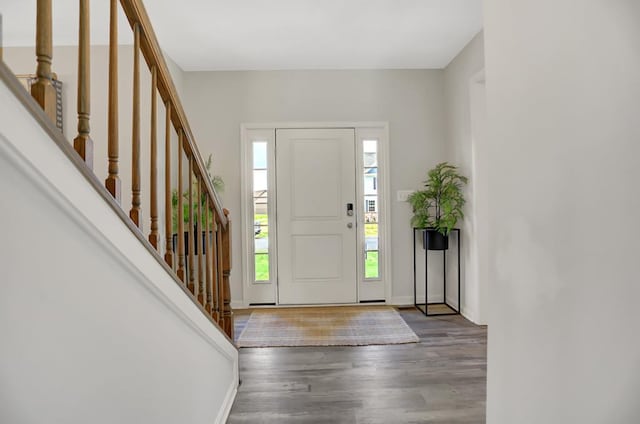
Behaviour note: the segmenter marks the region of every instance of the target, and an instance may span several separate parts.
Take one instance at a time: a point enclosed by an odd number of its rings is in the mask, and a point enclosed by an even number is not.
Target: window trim
[[[242,128],[241,162],[241,209],[242,223],[241,227],[242,241],[241,245],[242,253],[242,260],[243,297],[242,304],[238,304],[234,307],[245,307],[249,306],[248,292],[254,292],[256,299],[254,303],[266,302],[271,303],[275,297],[275,289],[277,278],[277,253],[275,248],[277,244],[277,233],[270,230],[275,227],[274,205],[272,200],[276,197],[275,176],[275,148],[275,130],[262,128],[248,129]],[[254,224],[253,157],[253,142],[267,142],[267,176],[268,200],[267,204],[268,224],[270,231],[268,244],[269,264],[269,280],[255,280],[255,259]]]
[[[389,139],[388,124],[380,126],[375,125],[356,127],[356,138],[357,154],[359,158],[357,165],[357,175],[364,175],[365,168],[374,168],[364,166],[364,148],[363,141],[368,140],[377,140],[377,159],[375,168],[377,168],[376,194],[377,202],[376,206],[378,214],[378,278],[366,278],[366,268],[365,217],[366,210],[363,206],[360,211],[359,222],[363,224],[359,226],[358,242],[359,256],[358,262],[359,288],[358,292],[359,300],[379,300],[383,298],[387,303],[391,303],[391,265],[389,227],[388,223],[390,219],[390,182],[388,177],[389,173]],[[365,199],[364,178],[359,178],[358,189],[358,195],[360,199]]]

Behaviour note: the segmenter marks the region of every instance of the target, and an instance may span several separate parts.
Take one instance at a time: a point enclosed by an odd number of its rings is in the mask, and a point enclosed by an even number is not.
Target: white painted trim
[[[391,248],[392,244],[391,235],[391,207],[392,195],[390,181],[391,172],[389,151],[390,153],[389,125],[385,122],[384,129],[384,138],[381,146],[382,150],[382,155],[378,162],[383,164],[382,170],[379,166],[379,171],[384,177],[381,186],[383,187],[385,195],[384,204],[384,218],[385,222],[382,233],[383,241],[382,246],[386,252],[383,256],[385,284],[385,300],[388,301],[392,296],[392,271]]]
[[[476,324],[487,325],[486,313],[489,298],[484,299],[485,290],[488,290],[488,280],[481,273],[481,262],[482,248],[479,243],[485,230],[478,224],[479,220],[478,215],[482,213],[478,196],[478,192],[480,185],[478,171],[478,152],[474,120],[473,100],[478,95],[474,93],[477,88],[485,89],[485,71],[483,67],[469,78],[468,86],[470,155],[471,159],[469,188],[471,192],[470,206],[472,210],[471,216],[469,217],[473,231],[467,231],[466,242],[470,251],[470,261],[465,260],[463,264],[464,277],[463,287],[467,288],[468,281],[475,282],[476,296],[476,304],[470,304],[464,297],[459,309],[463,315]]]
[[[267,160],[268,176],[267,180],[268,190],[268,224],[270,231],[268,248],[269,256],[270,283],[273,295],[273,301],[277,302],[279,297],[278,288],[278,252],[277,247],[278,237],[276,215],[277,188],[276,173],[276,132],[275,129],[270,132],[270,137],[267,144]]]
[[[248,309],[252,310],[257,309],[275,309],[298,308],[308,308],[331,307],[361,307],[390,305],[382,301],[380,302],[354,303],[347,304],[343,303],[312,304],[293,304],[271,305],[257,305],[238,309]]]
[[[387,302],[391,297],[391,262],[390,248],[391,244],[390,237],[390,184],[389,159],[388,155],[389,149],[389,138],[388,123],[381,127],[364,127],[356,128],[356,140],[360,157],[358,168],[359,175],[363,175],[362,158],[362,141],[366,139],[377,139],[378,155],[378,196],[379,218],[378,224],[379,236],[379,257],[383,260],[379,263],[380,277],[378,281],[383,281],[384,289],[383,299]],[[362,255],[359,261],[360,265],[364,266],[364,210],[363,205],[360,201],[358,209],[360,227],[358,252]],[[359,274],[359,285],[369,281],[373,283],[377,280],[364,280],[364,268]],[[358,186],[362,188],[358,199],[364,199],[362,177]]]
[[[251,129],[314,129],[347,128],[388,128],[388,122],[380,121],[337,121],[315,122],[312,121],[308,122],[274,122],[252,123],[242,123],[240,127],[246,130]]]
[[[235,378],[235,384],[229,387],[226,394],[217,416],[214,422],[217,424],[223,424],[227,422],[232,407],[237,393],[239,384],[239,380]],[[234,375],[238,376],[238,364],[236,361],[235,366],[235,371]]]
[[[470,84],[480,84],[484,85],[486,82],[485,74],[485,70],[486,69],[482,68],[471,76],[470,80]]]
[[[356,225],[356,294],[358,303],[363,298],[363,294],[361,290],[361,285],[365,278],[366,271],[364,254],[365,242],[364,207],[362,200],[364,197],[364,181],[363,177],[364,173],[363,146],[358,135],[357,129],[354,129],[355,157],[355,171],[356,175],[355,188],[355,203]]]
[[[245,187],[247,183],[247,176],[246,178],[248,162],[246,143],[245,144],[246,132],[242,126],[240,129],[241,150],[240,157],[240,166],[241,172],[240,179],[241,221],[240,227],[241,233],[241,250],[242,254],[241,259],[242,291],[242,303],[247,298],[248,290],[246,287],[248,283],[248,277],[250,274],[249,265],[243,256],[248,251],[248,247],[246,231],[247,221],[247,198],[245,191]],[[232,298],[230,306],[234,308],[233,304],[238,301]]]
[[[398,296],[392,298],[390,304],[396,306],[406,306],[410,305],[413,306],[414,304],[414,300],[413,296]]]
[[[356,132],[356,142],[358,130],[371,130],[376,129],[381,132],[379,144],[379,164],[378,168],[380,184],[385,197],[382,212],[385,223],[390,223],[390,180],[387,176],[391,175],[389,165],[389,127],[388,122],[372,121],[350,121],[344,122],[330,121],[328,122],[280,122],[244,123],[240,124],[241,140],[241,210],[243,226],[242,246],[243,298],[243,305],[249,305],[248,297],[250,289],[247,285],[251,283],[250,265],[246,259],[249,245],[251,241],[246,233],[252,224],[247,219],[249,202],[247,196],[249,189],[248,149],[249,143],[248,132],[254,130],[263,130],[274,131],[278,129],[308,129],[353,128]],[[384,252],[381,269],[384,280],[385,302],[390,303],[392,290],[391,283],[392,274],[390,225],[386,224],[380,234],[379,249]],[[277,249],[274,248],[271,253],[277,259]],[[277,285],[275,281],[276,293],[275,301],[278,305]],[[275,199],[275,188],[270,197]],[[359,276],[364,273],[364,269],[358,271]],[[378,194],[381,201],[383,194]],[[358,202],[359,206],[363,202]]]
[[[277,300],[277,253],[276,249],[277,243],[277,236],[276,231],[270,232],[269,243],[269,258],[270,280],[263,282],[254,282],[254,262],[246,259],[254,254],[253,233],[249,228],[253,228],[253,217],[249,212],[253,207],[253,168],[252,147],[251,143],[255,141],[267,141],[267,148],[268,188],[269,192],[268,213],[268,225],[270,229],[276,229],[275,214],[272,207],[276,197],[275,164],[275,129],[262,129],[246,128],[241,125],[241,218],[243,225],[241,225],[242,273],[242,288],[243,296],[242,303],[247,306],[252,300],[250,295],[252,286],[257,285],[273,289],[273,302]]]
[[[232,300],[230,304],[232,310],[239,309],[245,309],[249,306],[248,305],[244,300],[236,301],[238,300]],[[244,283],[243,285],[243,293],[244,291]]]
[[[484,324],[480,323],[477,318],[477,315],[476,310],[470,307],[466,307],[463,311],[461,308],[460,313],[461,315],[471,322],[478,325],[486,325],[486,323]]]

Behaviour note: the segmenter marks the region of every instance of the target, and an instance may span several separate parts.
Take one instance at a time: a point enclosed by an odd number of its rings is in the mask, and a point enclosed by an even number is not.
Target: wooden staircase
[[[107,141],[108,158],[94,158],[94,141],[91,136],[90,87],[90,0],[79,0],[79,29],[77,107],[77,134],[73,141],[74,150],[83,161],[82,173],[93,173],[95,160],[108,162],[108,175],[101,190],[109,192],[109,203],[128,212],[128,219],[121,215],[140,240],[173,277],[176,282],[210,320],[233,341],[233,313],[230,306],[229,276],[231,269],[231,224],[228,210],[224,209],[203,161],[149,19],[141,0],[110,0],[110,24]],[[131,168],[131,199],[123,204],[119,149],[122,138],[119,132],[118,89],[118,18],[119,7],[125,13],[134,36],[134,63],[131,76],[133,83],[132,101]],[[53,45],[52,0],[37,0],[36,39],[36,79],[30,88],[32,96],[52,122],[56,123],[56,93],[53,83],[54,68]],[[150,151],[145,155],[141,150],[141,73],[140,58],[141,54],[151,75],[151,101],[150,128]],[[150,172],[147,177],[149,182],[148,205],[142,205],[142,161],[148,161]],[[166,123],[161,140],[158,134],[158,113],[164,113]],[[149,233],[143,233],[142,209],[148,207]],[[159,163],[158,152],[164,146],[164,163]],[[164,111],[157,111],[158,94],[164,106]],[[159,194],[164,192],[164,205],[159,205]],[[172,205],[172,198],[177,191],[177,205]],[[160,207],[164,207],[164,222],[161,222]],[[164,181],[159,181],[159,172],[165,175]],[[177,242],[175,247],[172,239],[177,232]]]

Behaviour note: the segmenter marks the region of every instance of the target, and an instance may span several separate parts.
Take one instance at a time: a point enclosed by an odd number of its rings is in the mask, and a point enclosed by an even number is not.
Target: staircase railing
[[[149,160],[149,232],[146,238],[158,260],[165,263],[177,282],[207,316],[233,340],[233,313],[230,306],[230,290],[229,286],[231,225],[228,211],[223,208],[198,149],[195,140],[149,18],[141,0],[110,0],[110,15],[107,142],[108,158],[98,159],[108,161],[108,174],[104,187],[125,211],[121,196],[119,144],[118,83],[118,19],[119,5],[127,18],[134,35],[134,62],[133,66],[132,121],[131,205],[129,209],[129,218],[138,230],[142,233],[141,170],[142,153],[141,148],[140,53],[144,58],[151,75],[150,154],[145,160]],[[77,101],[78,131],[73,143],[75,150],[89,169],[93,169],[94,158],[90,122],[90,0],[79,0],[79,32]],[[37,0],[36,47],[36,80],[31,86],[31,94],[52,121],[56,121],[56,93],[53,85],[52,0]],[[165,107],[164,149],[165,153],[164,163],[158,163],[157,97],[158,93]],[[159,190],[164,190],[164,223],[160,222]],[[177,135],[177,169],[172,170],[174,145],[172,135]],[[163,182],[158,181],[158,169],[163,171],[165,177]]]

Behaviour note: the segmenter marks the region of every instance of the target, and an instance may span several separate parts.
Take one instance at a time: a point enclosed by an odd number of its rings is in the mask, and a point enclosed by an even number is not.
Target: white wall
[[[480,239],[486,226],[486,208],[479,207],[486,199],[487,194],[485,165],[480,163],[478,155],[485,147],[477,145],[480,141],[478,125],[473,126],[472,122],[477,114],[484,112],[482,99],[476,101],[472,108],[472,92],[474,88],[472,81],[484,67],[484,42],[482,31],[472,39],[468,44],[444,70],[444,83],[446,119],[446,136],[449,161],[458,166],[461,173],[469,178],[469,182],[465,189],[466,204],[464,209],[465,219],[457,225],[461,228],[462,248],[461,260],[462,294],[461,312],[469,319],[480,324],[486,324],[486,292],[483,300],[481,292],[486,290],[487,282],[485,269],[486,259],[486,237]],[[456,299],[449,299],[455,305]],[[450,266],[454,265],[453,261],[449,261]]]
[[[0,220],[5,223],[0,251],[3,276],[0,292],[0,422],[20,424],[41,423],[224,423],[237,388],[238,376],[238,352],[203,314],[41,128],[7,88],[0,82],[0,191],[7,202],[0,210]]]
[[[163,52],[164,58],[173,81],[177,92],[182,102],[183,100],[185,73],[179,65],[175,62],[173,60],[166,52]]]
[[[445,158],[443,99],[443,72],[439,70],[381,70],[377,71],[279,71],[257,72],[202,72],[185,74],[185,107],[197,140],[204,157],[213,152],[213,172],[222,175],[227,186],[223,196],[225,206],[231,210],[231,219],[240,224],[240,124],[253,122],[338,121],[388,121],[390,127],[391,217],[393,284],[392,295],[395,303],[413,303],[410,210],[408,203],[396,201],[396,191],[403,189],[418,189],[429,168]],[[233,271],[231,277],[232,299],[236,305],[242,301],[240,231],[236,228],[233,237]]]
[[[537,1],[485,0],[486,79],[490,136],[488,140],[490,163],[489,179],[490,209],[490,301],[488,357],[488,424],[566,423],[593,423],[624,424],[640,422],[640,317],[637,312],[640,295],[638,255],[640,196],[640,119],[640,2],[633,0]]]

